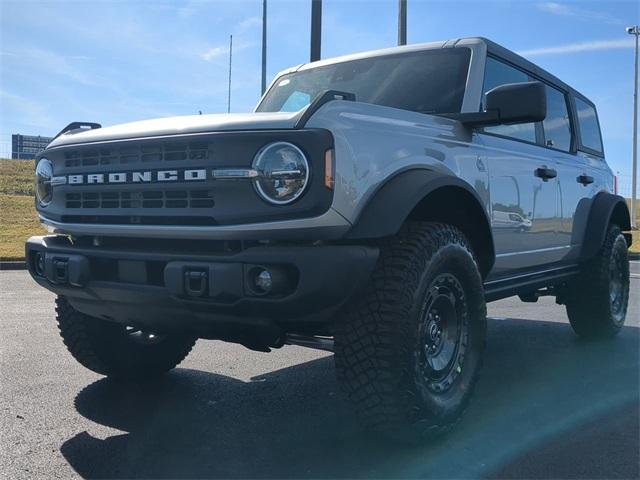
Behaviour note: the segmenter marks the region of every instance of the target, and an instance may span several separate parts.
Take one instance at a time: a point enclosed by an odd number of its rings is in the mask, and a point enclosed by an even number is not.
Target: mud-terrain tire
[[[189,354],[197,338],[184,334],[154,335],[115,323],[89,316],[75,310],[64,297],[58,297],[56,301],[57,320],[60,333],[66,347],[76,360],[85,367],[97,373],[122,380],[130,381],[134,380],[141,381],[154,378],[174,368]]]
[[[383,242],[378,262],[366,291],[349,305],[335,327],[335,362],[339,381],[365,428],[396,441],[419,443],[447,431],[461,417],[467,406],[481,367],[486,335],[486,309],[482,279],[468,241],[458,229],[444,224],[424,222],[408,222],[397,236]]]
[[[571,326],[578,335],[585,338],[593,339],[614,337],[622,328],[625,321],[629,296],[629,267],[627,247],[626,241],[618,225],[610,225],[604,243],[597,255],[582,266],[580,274],[569,287],[569,291],[565,300],[566,310]]]

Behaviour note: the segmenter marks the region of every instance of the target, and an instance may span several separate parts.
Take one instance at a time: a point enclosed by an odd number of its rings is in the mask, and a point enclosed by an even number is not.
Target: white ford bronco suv
[[[486,302],[515,295],[530,303],[547,294],[565,306],[573,329],[583,337],[609,337],[619,332],[625,320],[629,291],[628,248],[630,223],[626,202],[614,192],[614,178],[605,160],[595,104],[562,81],[503,47],[481,37],[380,50],[311,63],[279,73],[252,113],[192,116],[144,121],[104,128],[97,124],[76,122],[65,128],[36,160],[37,211],[51,235],[30,238],[25,246],[28,269],[37,283],[57,294],[57,314],[61,335],[69,351],[81,364],[98,373],[126,380],[143,380],[171,369],[184,359],[198,338],[225,340],[266,352],[289,343],[334,351],[339,381],[365,426],[388,437],[419,440],[447,430],[464,411],[478,376],[485,344]]]

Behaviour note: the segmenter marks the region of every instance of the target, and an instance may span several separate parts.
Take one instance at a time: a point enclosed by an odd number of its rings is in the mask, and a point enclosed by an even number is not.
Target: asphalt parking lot
[[[337,389],[331,354],[288,346],[269,354],[252,352],[239,346],[201,340],[183,365],[155,384],[133,387],[111,382],[79,366],[64,349],[54,321],[53,295],[37,287],[24,271],[0,272],[0,475],[4,478],[141,478],[298,477],[561,478],[639,478],[640,287],[639,263],[633,264],[632,294],[626,328],[613,342],[583,342],[573,334],[562,308],[546,297],[533,305],[510,299],[491,304],[487,352],[482,376],[467,414],[451,434],[427,446],[416,448],[392,446],[374,441],[359,430]]]

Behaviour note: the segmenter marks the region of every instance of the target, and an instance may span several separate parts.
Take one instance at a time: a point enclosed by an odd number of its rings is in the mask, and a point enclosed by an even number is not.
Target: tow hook
[[[184,288],[187,295],[191,297],[203,297],[208,291],[208,274],[206,271],[188,270],[184,272]]]

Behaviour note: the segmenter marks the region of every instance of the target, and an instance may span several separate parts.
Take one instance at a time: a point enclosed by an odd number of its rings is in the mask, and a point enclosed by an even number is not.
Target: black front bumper
[[[155,249],[89,246],[74,245],[67,237],[59,236],[30,237],[26,245],[27,265],[32,276],[39,284],[55,293],[66,297],[76,309],[91,316],[157,331],[187,330],[202,338],[216,338],[246,343],[264,337],[277,337],[286,332],[318,333],[324,329],[335,311],[367,282],[378,256],[377,248],[359,245],[279,246],[254,246],[239,251],[214,253],[164,251]],[[263,269],[270,270],[274,288],[268,293],[256,290],[252,278]]]

